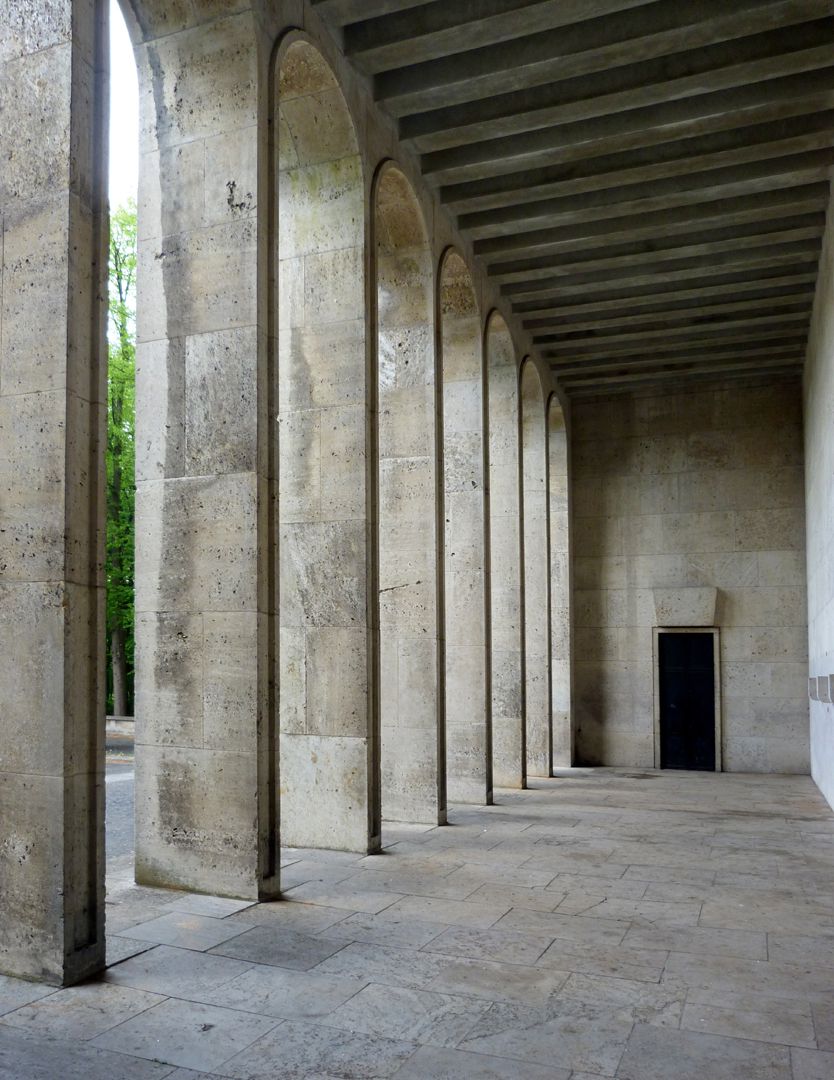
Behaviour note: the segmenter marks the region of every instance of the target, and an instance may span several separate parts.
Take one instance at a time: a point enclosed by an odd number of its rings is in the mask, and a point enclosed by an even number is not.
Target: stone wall
[[[797,381],[774,380],[753,385],[713,384],[679,393],[654,391],[574,402],[572,427],[574,536],[575,686],[578,761],[585,763],[647,767],[654,764],[652,627],[656,624],[654,589],[717,588],[715,623],[719,626],[724,758],[725,770],[805,772],[809,767],[801,395]]]
[[[834,207],[829,207],[826,238],[821,260],[814,314],[809,341],[804,393],[807,524],[808,606],[809,628],[809,674],[813,680],[810,707],[811,772],[816,782],[829,802],[834,806],[834,706],[829,702],[834,668]]]

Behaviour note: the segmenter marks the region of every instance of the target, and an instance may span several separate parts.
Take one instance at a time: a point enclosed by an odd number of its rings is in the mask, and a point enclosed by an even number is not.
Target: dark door
[[[658,635],[659,665],[661,768],[700,770],[715,770],[714,639],[712,633],[682,633],[666,632]]]

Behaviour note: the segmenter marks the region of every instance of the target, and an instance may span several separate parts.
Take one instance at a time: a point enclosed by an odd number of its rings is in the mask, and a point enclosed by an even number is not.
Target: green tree
[[[135,497],[135,309],[134,305],[136,270],[136,207],[132,200],[110,214],[109,307],[110,312],[106,466],[107,496],[106,567],[107,604],[108,711],[116,715],[132,715],[133,709]]]

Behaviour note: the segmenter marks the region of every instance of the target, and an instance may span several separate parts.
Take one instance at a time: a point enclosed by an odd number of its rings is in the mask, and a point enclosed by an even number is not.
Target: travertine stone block
[[[663,627],[712,626],[715,620],[717,589],[707,587],[691,587],[676,589],[654,589],[654,596],[656,625]]]
[[[0,337],[0,641],[5,663],[0,681],[0,908],[0,972],[58,984],[80,981],[104,965],[103,796],[104,623],[102,506],[105,361],[104,134],[96,102],[106,91],[105,20],[98,21],[92,5],[52,0],[42,3],[5,5],[0,46]]]
[[[553,768],[573,765],[572,678],[571,655],[572,644],[571,599],[570,497],[569,482],[569,446],[564,413],[555,395],[550,400],[547,417],[548,431],[548,497],[550,600],[550,698]],[[617,560],[611,560],[610,573],[618,573]]]
[[[368,692],[372,614],[369,599],[370,534],[366,469],[372,399],[368,392],[366,345],[364,181],[356,134],[345,100],[322,56],[309,44],[295,41],[282,54],[275,91],[278,101],[277,180],[278,234],[275,239],[277,289],[272,301],[278,312],[278,536],[280,650],[278,695],[281,737],[282,840],[289,845],[372,850],[379,842],[379,792],[376,778],[375,697]]]
[[[137,324],[137,679],[136,806],[137,878],[141,881],[254,899],[277,893],[277,765],[271,687],[275,656],[269,623],[275,587],[269,549],[273,542],[267,337],[258,284],[265,252],[256,217],[263,134],[259,117],[259,40],[250,14],[205,5],[182,12],[170,5],[166,17],[146,25],[137,56],[140,79],[141,174]]]
[[[553,772],[550,681],[550,592],[548,547],[547,458],[547,428],[546,405],[539,375],[532,361],[527,361],[522,368],[521,383],[523,513],[524,531],[524,615],[527,770],[529,775],[548,776]]]
[[[509,330],[500,315],[492,314],[487,329],[490,515],[489,522],[491,561],[490,605],[491,623],[491,699],[493,734],[493,768],[495,785],[507,787],[524,787],[527,773],[523,665],[523,627],[521,533],[520,427],[517,365]]]
[[[382,806],[384,818],[435,823],[445,821],[445,766],[441,664],[442,629],[439,619],[439,506],[438,385],[433,343],[433,271],[425,226],[417,200],[402,172],[389,165],[378,180],[376,191],[377,279],[379,439],[378,452],[380,695]]]
[[[650,670],[651,626],[718,626],[720,634],[721,719],[725,769],[807,770],[808,741],[800,718],[808,711],[804,526],[805,504],[799,448],[801,427],[798,384],[789,380],[764,380],[754,385],[715,384],[687,392],[655,391],[574,403],[572,422],[574,541],[581,557],[574,560],[574,609],[578,640],[575,665],[579,761],[589,763],[645,767],[654,765],[652,680]],[[630,731],[628,739],[611,733]]]
[[[461,258],[452,251],[443,261],[440,284],[443,386],[443,434],[444,498],[446,753],[448,797],[453,801],[489,803],[492,795],[491,705],[487,682],[487,532],[485,486],[484,392],[485,378],[480,321],[469,271]]]

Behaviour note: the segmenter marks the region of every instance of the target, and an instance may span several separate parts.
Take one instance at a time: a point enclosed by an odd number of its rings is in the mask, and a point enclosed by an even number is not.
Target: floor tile
[[[305,1080],[309,1077],[336,1078],[340,1080],[366,1080],[391,1077],[415,1051],[417,1043],[339,1030],[321,1025],[287,1021],[271,1031],[223,1065],[223,1075],[241,1080]]]
[[[543,934],[530,934],[498,929],[477,930],[464,927],[451,927],[423,947],[423,952],[440,953],[445,955],[497,961],[521,965],[533,965],[551,943],[551,937]]]
[[[778,1005],[773,1008],[766,1008],[763,1000],[760,1010],[729,1009],[702,1003],[687,1004],[680,1024],[683,1029],[733,1037],[816,1049],[813,1019],[783,1009]]]
[[[166,907],[171,910],[215,918],[222,918],[254,906],[255,902],[216,896],[182,893]]]
[[[679,1027],[684,1009],[686,994],[682,989],[665,985],[629,980],[621,978],[580,974],[574,973],[566,980],[559,994],[560,999],[577,1001],[614,1007],[628,1013],[633,1022],[639,1022],[666,1027]]]
[[[0,1080],[117,1080],[165,1080],[170,1074],[170,1066],[96,1048],[90,1044],[35,1035],[0,1023]]]
[[[170,999],[96,1038],[91,1045],[196,1070],[215,1070],[227,1060],[244,1049],[276,1025],[275,1019],[199,1003]]]
[[[648,928],[641,926],[629,929],[622,942],[626,947],[664,949],[677,952],[688,952],[699,955],[713,955],[721,957],[737,957],[764,961],[768,958],[766,934],[758,931],[729,930],[701,927],[658,927]]]
[[[452,963],[451,958],[427,953],[361,943],[351,943],[316,966],[315,972],[337,974],[390,986],[423,988],[433,981],[444,968]]]
[[[660,980],[668,955],[666,951],[630,948],[619,946],[598,947],[557,939],[537,961],[537,966],[558,968],[577,973],[610,976],[639,981],[656,982]]]
[[[335,941],[361,941],[405,948],[418,948],[431,941],[444,931],[444,925],[436,922],[422,922],[397,914],[395,909],[388,909],[378,914],[356,913],[320,932],[319,936],[325,939]]]
[[[568,1080],[572,1075],[570,1070],[539,1066],[530,1063],[451,1049],[444,1049],[432,1046],[421,1046],[416,1052],[396,1074],[396,1080]]]
[[[636,1024],[617,1073],[618,1080],[726,1080],[791,1080],[789,1049],[767,1044],[685,1031],[672,1031]]]
[[[427,989],[446,993],[471,995],[491,1001],[514,1002],[540,1008],[548,1004],[568,979],[570,973],[553,969],[540,969],[522,965],[467,959],[458,959],[450,961],[428,985]]]
[[[278,901],[260,903],[235,915],[229,916],[228,921],[248,927],[255,925],[264,925],[300,931],[311,934],[315,934],[332,926],[349,916],[351,912],[345,909],[331,908],[313,904],[280,900]]]
[[[347,885],[342,882],[308,882],[284,891],[284,899],[305,902],[355,912],[377,913],[391,906],[400,898],[400,894],[366,887]]]
[[[834,1075],[834,1053],[823,1052],[805,1049],[791,1049],[791,1060],[793,1071],[793,1080],[831,1080]]]
[[[197,995],[192,995],[191,999],[203,1002],[284,1019],[311,1020],[327,1017],[334,1009],[343,1004],[362,989],[367,980],[258,965],[220,987]]]
[[[141,940],[193,950],[207,950],[241,933],[240,927],[225,920],[180,912],[172,912],[131,927],[125,936],[135,940]]]
[[[488,1003],[473,998],[405,988],[369,985],[328,1017],[328,1026],[374,1035],[442,1046],[455,1046],[490,1007]]]
[[[605,944],[620,945],[630,925],[629,921],[599,918],[595,919],[551,913],[527,911],[520,909],[513,909],[497,923],[495,928],[542,934],[550,937],[573,941],[580,941],[595,945]]]
[[[56,992],[56,988],[3,975],[0,975],[0,1015],[10,1012],[32,1002],[43,998]]]
[[[330,941],[296,931],[270,926],[257,926],[243,932],[212,950],[212,955],[221,955],[262,964],[267,964],[298,970],[308,970],[345,946],[342,941]]]
[[[127,987],[102,983],[90,983],[61,990],[37,1002],[25,1006],[3,1017],[3,1022],[43,1036],[88,1040],[165,1000],[163,996]]]
[[[108,966],[119,963],[124,960],[155,947],[155,942],[141,941],[116,934],[111,934],[106,936],[106,962]]]
[[[217,987],[248,970],[252,965],[238,960],[164,946],[159,946],[107,969],[103,977],[106,983],[129,986],[167,996],[183,996]]]
[[[401,917],[467,927],[484,928],[492,926],[509,910],[509,905],[480,903],[475,901],[459,901],[412,896],[399,899],[391,912]]]
[[[504,1004],[494,1004],[459,1045],[459,1049],[529,1061],[557,1068],[596,1072],[613,1077],[632,1027],[632,1020],[620,1010],[567,1000],[554,1009],[540,1010]]]

